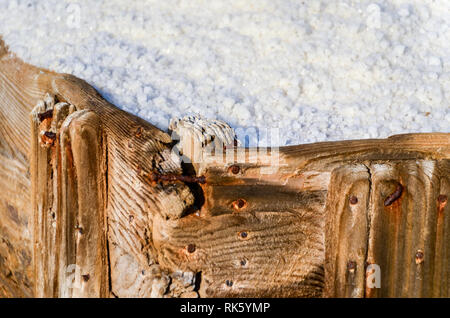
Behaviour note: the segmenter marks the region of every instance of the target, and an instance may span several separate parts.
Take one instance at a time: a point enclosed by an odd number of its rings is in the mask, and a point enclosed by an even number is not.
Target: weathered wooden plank
[[[205,200],[201,213],[202,216],[235,213],[242,211],[250,213],[268,211],[289,213],[306,207],[319,206],[323,206],[326,191],[304,191],[298,188],[280,185],[259,185],[255,180],[253,185],[237,185],[233,186],[229,185],[225,186],[218,185],[212,186],[206,184],[203,188]]]
[[[370,196],[371,180],[368,168],[362,164],[346,165],[333,170],[327,195],[327,200],[325,216],[325,246],[326,254],[324,263],[325,271],[325,285],[323,297],[363,297],[365,292],[365,270],[367,251],[368,221],[368,211]]]
[[[61,216],[65,222],[61,224],[62,235],[61,240],[66,243],[60,250],[60,270],[67,269],[70,265],[75,265],[75,281],[77,285],[73,286],[70,281],[61,280],[59,290],[59,296],[80,297],[109,297],[108,268],[106,237],[105,192],[104,176],[106,166],[99,118],[95,113],[88,111],[77,111],[68,117],[61,128],[61,143],[62,173],[61,186],[62,190],[61,197],[62,205]]]
[[[33,223],[31,185],[28,156],[30,149],[30,128],[29,113],[37,100],[34,89],[35,84],[31,76],[37,69],[15,60],[10,61],[8,53],[0,38],[0,190],[0,297],[31,297],[34,293]],[[20,90],[18,83],[28,86],[28,90]]]
[[[372,182],[372,190],[371,194],[369,248],[367,260],[368,264],[376,264],[380,267],[381,281],[380,288],[366,288],[366,297],[448,297],[448,268],[443,270],[441,261],[436,268],[435,259],[449,255],[449,246],[441,243],[446,234],[444,228],[448,228],[448,213],[439,213],[438,197],[442,194],[441,184],[441,180],[448,180],[449,160],[418,160],[416,161],[394,161],[387,163],[375,163],[371,164]]]
[[[30,186],[29,173],[27,167],[19,160],[6,156],[0,152],[0,252],[0,297],[29,297],[33,295],[33,287],[34,283],[33,274],[32,230],[33,218],[31,212],[31,200],[29,191]]]
[[[32,158],[34,210],[35,250],[35,293],[36,297],[97,297],[109,295],[107,250],[106,246],[105,185],[106,166],[99,118],[92,112],[86,110],[74,112],[74,107],[65,103],[55,104],[54,98],[48,95],[43,103],[39,103],[32,112]]]
[[[105,204],[108,216],[108,235],[109,257],[113,271],[111,275],[111,292],[117,296],[131,296],[138,295],[145,298],[153,294],[146,282],[151,282],[162,273],[155,272],[152,245],[148,238],[152,236],[150,230],[153,215],[159,213],[172,213],[180,216],[186,207],[193,203],[193,198],[187,186],[181,183],[164,187],[150,184],[149,177],[153,171],[173,173],[178,174],[182,172],[179,162],[173,160],[170,148],[171,140],[168,135],[140,118],[120,110],[107,102],[88,83],[66,74],[59,74],[27,65],[6,51],[2,42],[1,46],[0,75],[1,84],[0,97],[0,129],[8,138],[0,143],[11,159],[20,156],[28,167],[27,153],[31,146],[29,137],[30,123],[26,118],[38,101],[48,93],[55,95],[60,102],[69,102],[80,110],[91,110],[101,118],[102,135],[106,136],[105,157],[108,161],[106,184],[104,196],[108,200]],[[73,193],[72,202],[66,202],[68,206],[77,206],[76,190],[69,188],[65,190]],[[67,269],[59,263],[61,278]],[[22,244],[18,241],[13,243],[14,246]],[[157,283],[154,290],[161,290]],[[145,277],[141,280],[129,277]],[[162,295],[165,289],[161,292],[152,295]],[[160,281],[168,280],[166,276]],[[31,188],[26,192],[31,194]],[[65,232],[60,235],[70,235]],[[130,275],[123,275],[124,271]]]
[[[50,131],[51,119],[46,119],[41,122],[38,117],[38,114],[47,111],[47,107],[52,109],[54,105],[46,105],[43,101],[36,106],[31,114],[31,132],[32,136],[31,143],[32,160],[30,164],[30,168],[32,177],[32,191],[34,219],[33,221],[34,235],[34,257],[35,275],[34,279],[36,283],[35,288],[35,297],[51,297],[55,295],[57,286],[55,284],[58,269],[55,262],[57,246],[56,245],[56,225],[55,221],[56,213],[56,208],[55,203],[58,194],[54,192],[53,182],[55,158],[56,154],[55,147],[48,147],[42,140],[43,136],[41,132]]]
[[[450,249],[449,245],[450,239],[450,206],[449,202],[450,192],[450,160],[442,160],[437,163],[437,167],[440,176],[439,181],[439,194],[436,201],[437,218],[436,225],[436,242],[434,259],[430,260],[434,262],[433,285],[432,297],[450,297]]]
[[[158,254],[158,262],[162,268],[187,272],[201,273],[201,281],[198,292],[201,297],[231,297],[235,296],[260,297],[309,297],[320,296],[323,288],[323,265],[324,255],[322,230],[323,226],[322,209],[311,205],[306,207],[280,212],[267,210],[250,212],[243,211],[231,214],[221,214],[209,217],[200,217],[192,215],[176,220],[165,220],[161,218],[155,218],[153,224],[153,242]]]

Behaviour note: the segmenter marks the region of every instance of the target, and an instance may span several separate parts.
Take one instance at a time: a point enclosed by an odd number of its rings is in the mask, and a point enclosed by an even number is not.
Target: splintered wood
[[[450,133],[410,134],[379,140],[360,140],[320,143],[268,149],[237,147],[232,130],[225,123],[189,117],[171,123],[172,132],[182,136],[174,138],[141,119],[119,109],[106,101],[87,83],[71,75],[54,73],[25,64],[8,52],[0,41],[0,297],[434,297],[450,297],[450,142]]]

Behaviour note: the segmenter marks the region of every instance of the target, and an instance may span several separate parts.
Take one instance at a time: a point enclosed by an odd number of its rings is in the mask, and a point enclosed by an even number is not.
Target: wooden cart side
[[[171,152],[173,143],[169,135],[141,119],[119,109],[106,101],[86,82],[68,74],[59,74],[28,65],[13,56],[0,43],[0,256],[0,295],[5,297],[62,296],[173,297],[266,296],[270,297],[448,296],[450,246],[445,244],[449,231],[448,181],[450,153],[450,133],[442,133],[402,135],[380,140],[361,140],[319,143],[272,149],[229,148],[231,161],[212,155],[186,169]],[[29,116],[38,101],[45,98],[46,93],[74,108],[63,115],[64,108],[49,108]],[[367,289],[367,267],[372,264],[378,264],[387,275],[382,276],[383,290]],[[384,238],[390,238],[397,243],[385,246]],[[403,287],[393,287],[396,280],[404,280]],[[398,264],[405,264],[409,270],[402,272]],[[411,220],[418,220],[415,228],[411,232]]]

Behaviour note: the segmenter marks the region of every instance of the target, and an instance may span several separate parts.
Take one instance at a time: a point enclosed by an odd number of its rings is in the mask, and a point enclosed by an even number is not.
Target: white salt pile
[[[94,86],[112,103],[144,118],[163,129],[167,128],[170,118],[198,114],[226,121],[238,130],[239,137],[243,139],[245,128],[250,134],[250,140],[253,145],[259,128],[261,143],[265,145],[264,129],[279,127],[281,145],[333,140],[386,137],[392,134],[408,132],[450,132],[450,0],[381,0],[377,1],[345,0],[302,1],[298,0],[235,0],[189,0],[140,1],[118,0],[93,1],[45,0],[0,0],[0,33],[13,51],[28,62],[60,72],[71,73],[86,80]]]

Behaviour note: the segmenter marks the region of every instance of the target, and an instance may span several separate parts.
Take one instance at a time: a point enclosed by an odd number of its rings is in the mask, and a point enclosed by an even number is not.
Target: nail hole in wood
[[[243,199],[239,199],[235,201],[232,204],[232,205],[235,210],[239,210],[244,209],[247,205],[247,201]]]
[[[240,171],[240,167],[236,165],[233,165],[229,167],[228,171],[233,174],[238,174]]]
[[[415,256],[415,261],[417,265],[422,263],[424,259],[424,255],[423,251],[419,249],[416,253]]]
[[[196,248],[195,244],[189,244],[187,247],[187,251],[190,253],[194,253],[196,249]]]
[[[358,198],[355,196],[351,196],[349,199],[350,204],[353,205],[354,205],[358,203]]]
[[[240,233],[239,231],[239,236],[243,239],[249,238],[248,237],[248,233],[245,231],[241,231]]]
[[[347,264],[347,269],[350,273],[354,273],[356,269],[357,265],[355,261],[349,261]]]
[[[143,129],[142,127],[138,127],[136,130],[135,135],[136,138],[140,138],[142,135]]]

